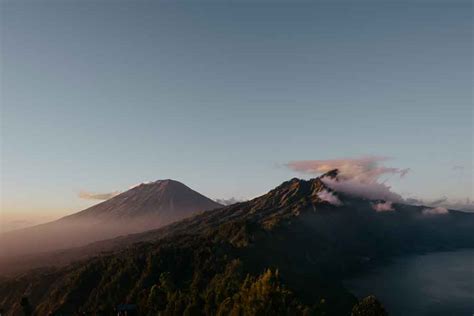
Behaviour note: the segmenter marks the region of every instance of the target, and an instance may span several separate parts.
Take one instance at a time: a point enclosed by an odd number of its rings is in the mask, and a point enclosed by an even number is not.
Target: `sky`
[[[307,178],[314,176],[288,168],[288,163],[301,160],[323,160],[365,157],[390,157],[383,163],[389,167],[411,169],[405,177],[387,176],[387,182],[403,197],[473,199],[473,101],[472,96],[473,48],[472,2],[468,1],[351,1],[277,2],[261,1],[219,2],[117,1],[11,1],[3,0],[0,7],[1,60],[1,212],[3,225],[25,225],[49,220],[78,211],[99,201],[83,198],[88,194],[122,191],[139,182],[170,178],[178,180],[209,197],[246,199],[262,194],[293,176]]]

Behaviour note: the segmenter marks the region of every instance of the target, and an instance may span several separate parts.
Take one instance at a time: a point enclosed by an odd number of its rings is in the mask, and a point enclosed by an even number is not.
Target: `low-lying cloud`
[[[379,212],[383,212],[392,211],[394,210],[392,203],[393,202],[387,201],[383,202],[381,202],[373,204],[372,207],[375,211]]]
[[[55,217],[46,215],[46,216],[39,215],[33,214],[23,215],[29,218],[19,218],[15,216],[14,218],[10,219],[11,216],[8,216],[8,218],[0,218],[0,234],[3,233],[28,227],[33,226],[47,222],[55,219]]]
[[[422,211],[422,214],[427,215],[439,215],[448,214],[448,210],[446,208],[442,207],[437,207],[433,208],[427,208]]]
[[[464,211],[470,212],[474,212],[474,200],[467,198],[463,200],[452,200],[446,197],[442,197],[434,200],[426,200],[415,198],[410,198],[406,199],[406,203],[414,205],[421,205],[433,207],[441,207],[449,209]]]
[[[404,200],[400,195],[392,191],[390,186],[385,183],[386,179],[382,179],[383,176],[396,176],[403,177],[409,172],[408,168],[403,169],[383,166],[385,165],[381,164],[389,159],[385,157],[368,156],[370,157],[324,160],[316,160],[294,161],[287,164],[290,169],[309,174],[319,174],[336,169],[340,172],[336,179],[328,177],[322,179],[325,184],[333,190],[355,196],[371,199],[378,199],[396,202]]]
[[[320,199],[329,203],[333,205],[338,206],[342,205],[342,203],[340,200],[334,193],[327,190],[323,190],[319,192],[318,191],[317,195]]]
[[[245,199],[240,199],[233,197],[232,197],[228,199],[215,199],[216,202],[220,204],[225,206],[246,201]]]
[[[35,225],[36,223],[35,221],[29,220],[18,219],[18,220],[7,221],[3,223],[2,224],[0,227],[0,232],[4,232],[8,231],[13,230],[24,228],[26,227]]]
[[[97,193],[81,191],[79,194],[79,197],[83,199],[90,200],[107,200],[121,193],[122,192],[117,191],[106,193]]]
[[[390,186],[384,183],[380,183],[376,182],[369,183],[359,182],[356,180],[351,179],[347,180],[339,180],[325,177],[322,180],[327,186],[336,191],[348,194],[353,196],[360,197],[372,200],[384,200],[388,201],[399,202],[403,201],[402,196],[392,191]]]
[[[452,201],[448,200],[444,203],[440,205],[450,209],[459,210],[463,211],[474,212],[474,200],[469,200],[471,199],[467,198],[464,200]]]

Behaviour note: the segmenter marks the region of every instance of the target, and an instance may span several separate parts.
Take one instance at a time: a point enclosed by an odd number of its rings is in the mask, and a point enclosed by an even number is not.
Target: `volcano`
[[[110,199],[79,212],[45,224],[6,233],[1,237],[0,244],[1,251],[0,256],[20,255],[26,253],[43,252],[58,249],[78,246],[99,240],[115,237],[121,235],[141,232],[159,227],[203,211],[218,208],[222,206],[178,181],[168,179],[140,184]]]
[[[223,207],[220,204],[191,189],[182,183],[171,179],[168,179],[140,184],[108,200],[69,216],[62,218],[61,221],[89,220],[101,223],[106,223],[110,221],[124,221],[128,223],[136,221],[145,221],[150,223],[150,227],[157,227],[189,216],[199,211],[203,211]]]

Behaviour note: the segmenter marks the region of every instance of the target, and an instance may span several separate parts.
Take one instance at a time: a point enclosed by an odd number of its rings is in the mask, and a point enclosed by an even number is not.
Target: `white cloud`
[[[243,199],[234,198],[236,197],[232,197],[228,199],[215,199],[216,202],[222,205],[226,205],[224,206],[231,205],[237,203],[247,201]]]
[[[384,176],[396,175],[403,177],[408,173],[409,169],[403,169],[383,166],[382,163],[388,159],[384,157],[379,157],[369,156],[369,157],[323,160],[317,160],[295,161],[288,163],[287,166],[293,170],[311,174],[318,174],[336,169],[338,170],[338,174],[336,178],[324,177],[322,180],[327,186],[333,190],[355,196],[370,199],[374,199],[387,200],[397,202],[403,201],[403,198],[398,194],[392,191],[390,186],[385,183],[381,178]]]
[[[384,202],[381,202],[373,204],[372,207],[375,211],[380,212],[392,211],[394,210],[393,207],[392,202],[388,201]]]
[[[334,193],[327,190],[323,190],[319,192],[318,191],[317,195],[320,199],[329,203],[336,206],[341,206],[342,204],[342,203],[339,199]]]
[[[474,212],[474,201],[469,198],[463,199],[450,199],[446,197],[442,197],[434,200],[426,200],[415,198],[410,198],[406,199],[406,203],[414,205],[423,205],[433,207],[441,207],[449,209],[464,211],[470,212]]]
[[[334,190],[339,192],[344,193],[355,196],[373,200],[388,200],[392,201],[399,202],[403,201],[403,198],[398,194],[390,190],[392,188],[384,183],[379,183],[375,182],[369,183],[358,182],[357,180],[343,180],[333,179],[325,177],[322,180],[328,187]]]
[[[437,207],[433,208],[427,208],[422,211],[422,214],[427,215],[438,215],[447,214],[449,213],[447,209],[443,207]]]
[[[83,199],[92,200],[107,200],[121,193],[121,192],[118,191],[106,193],[100,193],[86,192],[82,191],[79,193],[79,197]]]

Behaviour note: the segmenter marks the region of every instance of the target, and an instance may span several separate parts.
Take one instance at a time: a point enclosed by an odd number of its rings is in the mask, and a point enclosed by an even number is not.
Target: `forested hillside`
[[[374,201],[353,198],[330,191],[318,177],[308,181],[294,179],[284,183],[267,194],[250,201],[207,212],[158,230],[131,237],[137,242],[113,253],[105,254],[61,268],[40,269],[14,278],[2,280],[0,286],[0,304],[5,310],[5,315],[18,315],[26,305],[38,315],[72,315],[78,313],[111,315],[119,304],[128,304],[142,315],[351,315],[384,315],[383,309],[374,297],[370,297],[357,304],[357,299],[342,286],[341,279],[392,257],[406,254],[474,246],[474,215],[452,211],[447,214],[436,216],[424,215],[420,206],[394,205],[394,211],[376,212],[372,207]],[[344,204],[334,205],[322,199],[320,194],[323,190],[335,195]],[[23,296],[28,296],[28,304],[20,305]]]

